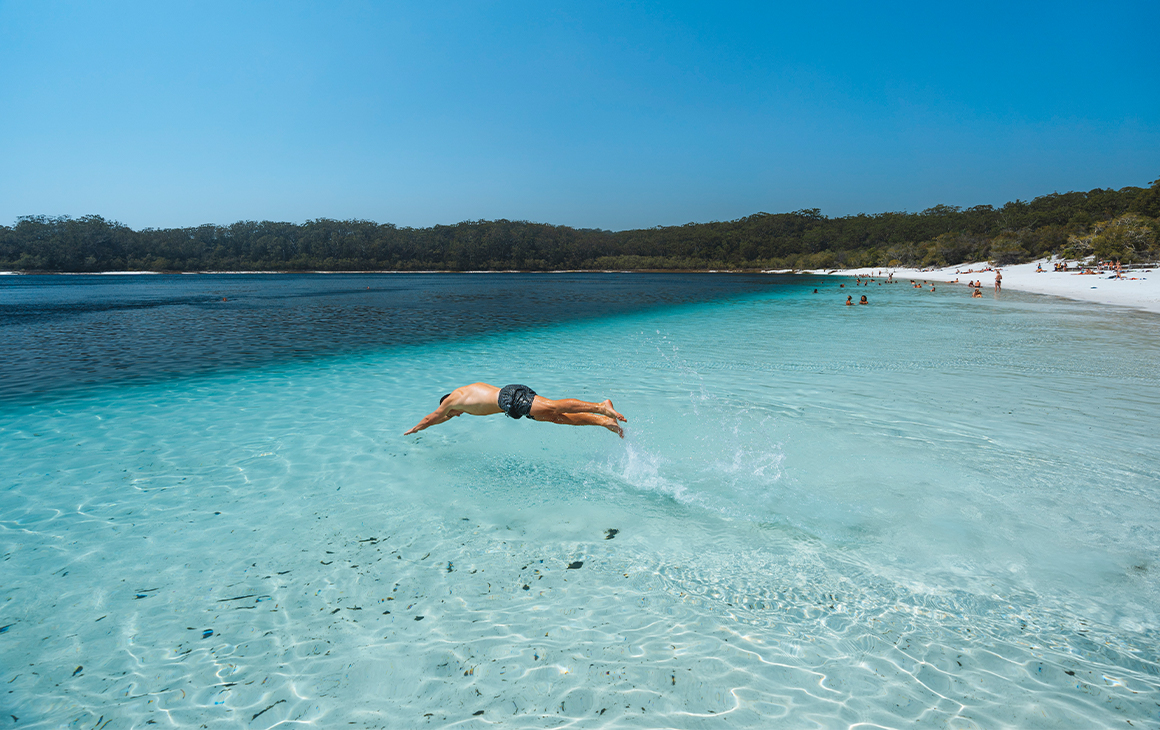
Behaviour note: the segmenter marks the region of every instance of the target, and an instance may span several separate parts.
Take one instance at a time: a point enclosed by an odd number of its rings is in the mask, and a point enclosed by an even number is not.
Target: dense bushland
[[[244,221],[225,226],[135,230],[93,214],[82,218],[28,216],[0,229],[0,269],[74,272],[115,270],[190,271],[237,270],[295,271],[310,270],[448,270],[679,269],[832,268],[866,266],[933,266],[987,260],[1003,266],[1053,253],[1074,257],[1093,255],[1127,262],[1160,259],[1160,183],[1159,179],[1148,188],[1097,189],[1087,192],[1054,193],[1026,201],[1015,200],[997,208],[985,205],[965,209],[940,205],[917,213],[895,212],[828,218],[815,209],[777,214],[760,213],[737,220],[614,232],[508,220],[472,221],[426,228],[410,228],[359,220],[312,220],[302,224]]]

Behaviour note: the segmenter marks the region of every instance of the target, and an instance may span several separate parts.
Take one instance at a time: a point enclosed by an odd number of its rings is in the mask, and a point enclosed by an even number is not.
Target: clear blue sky
[[[1001,203],[1051,192],[1146,184],[1160,176],[1160,2],[828,2],[351,2],[69,2],[0,0],[0,223],[12,224],[19,215],[99,214],[139,229],[266,219],[360,218],[411,226],[502,218],[615,229],[732,219],[755,213],[818,207],[827,215]]]

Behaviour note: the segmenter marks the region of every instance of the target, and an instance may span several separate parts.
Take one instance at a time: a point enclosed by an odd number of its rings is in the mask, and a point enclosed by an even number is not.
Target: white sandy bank
[[[1124,270],[1122,279],[1114,279],[1114,272],[1105,271],[1098,274],[1082,274],[1075,271],[1055,272],[1052,260],[1042,259],[1036,262],[1000,267],[1003,289],[1016,290],[1135,308],[1160,313],[1160,268]],[[964,296],[968,296],[966,282],[973,280],[981,281],[984,291],[993,291],[996,272],[985,263],[975,263],[930,270],[876,267],[830,271],[817,270],[805,272],[820,275],[834,275],[881,278],[893,272],[895,281],[959,282],[954,286],[962,286]],[[1041,265],[1044,271],[1036,273],[1037,265]]]

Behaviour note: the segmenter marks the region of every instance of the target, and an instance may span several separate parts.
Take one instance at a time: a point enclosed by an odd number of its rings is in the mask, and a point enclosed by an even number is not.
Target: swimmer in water
[[[868,299],[866,295],[862,295],[859,302],[860,305],[867,305],[868,303]]]
[[[552,400],[540,396],[525,385],[508,385],[501,389],[485,383],[475,383],[457,389],[441,398],[439,407],[403,435],[408,435],[445,422],[464,413],[481,416],[503,413],[514,419],[526,417],[532,420],[568,425],[584,426],[589,425],[603,427],[624,438],[623,431],[618,422],[627,422],[626,418],[614,409],[610,399],[598,404],[574,399]]]

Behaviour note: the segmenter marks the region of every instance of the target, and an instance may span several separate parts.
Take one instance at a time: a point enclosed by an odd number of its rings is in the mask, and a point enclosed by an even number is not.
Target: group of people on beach
[[[982,296],[981,288],[982,284],[980,280],[974,280],[967,283],[968,288],[973,289],[971,296],[973,298],[981,298]],[[994,286],[997,293],[1001,290],[1002,275],[1000,270],[996,270],[996,274]]]
[[[1094,275],[1108,273],[1112,275],[1107,278],[1137,280],[1136,277],[1125,277],[1123,271],[1123,263],[1119,260],[1110,261],[1098,260],[1091,263],[1077,263],[1074,269],[1073,269],[1066,260],[1053,262],[1053,272],[1070,272],[1074,270],[1077,274]],[[1037,263],[1036,273],[1044,273],[1041,263]]]
[[[888,274],[884,281],[876,281],[876,276],[880,275],[880,272],[876,272],[875,276],[864,277],[860,276],[855,277],[854,286],[869,286],[872,282],[880,286],[884,283],[889,284],[894,283],[892,272]],[[913,289],[926,289],[929,285],[929,291],[933,292],[937,290],[936,281],[919,280],[912,280],[908,280]],[[981,290],[982,284],[981,280],[972,280],[967,282],[972,298],[982,298]],[[1000,269],[993,269],[986,267],[981,271],[995,271],[995,291],[1000,292],[1002,283],[1002,274]],[[852,295],[848,295],[845,302],[845,306],[852,306],[856,303],[864,305],[869,303],[866,295],[862,295],[859,301],[855,302]],[[959,279],[955,278],[951,283],[959,283]],[[845,288],[846,284],[842,283],[838,288]],[[961,273],[973,273],[972,269]],[[814,289],[814,294],[818,293],[818,289]],[[960,273],[957,269],[956,274]]]

